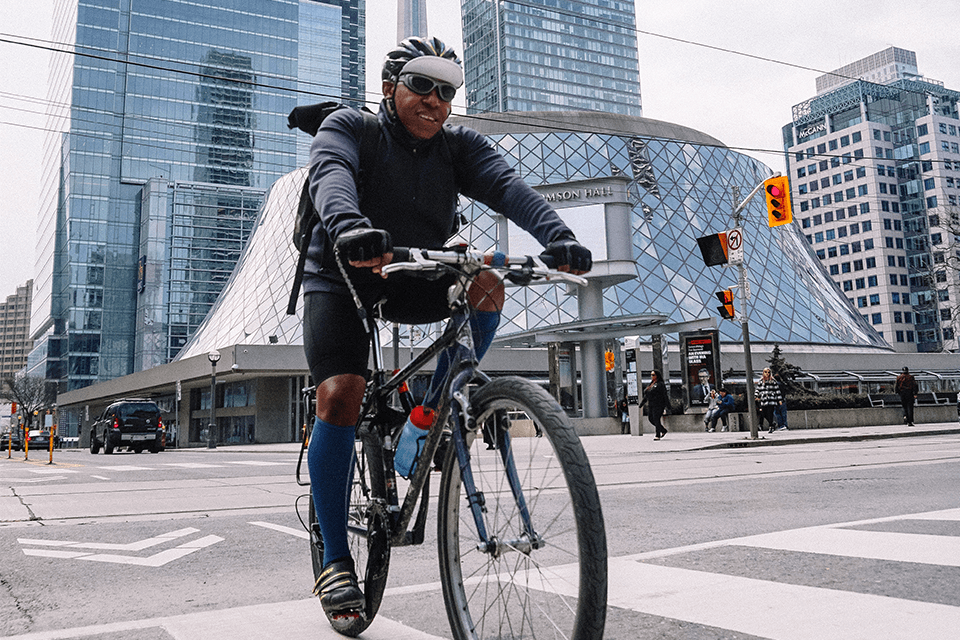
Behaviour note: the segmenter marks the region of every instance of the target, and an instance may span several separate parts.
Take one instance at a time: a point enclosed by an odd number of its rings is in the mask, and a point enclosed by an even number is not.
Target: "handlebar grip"
[[[401,262],[409,262],[411,259],[411,253],[410,248],[406,247],[399,247],[395,246],[392,250],[393,254],[392,262],[398,263]]]

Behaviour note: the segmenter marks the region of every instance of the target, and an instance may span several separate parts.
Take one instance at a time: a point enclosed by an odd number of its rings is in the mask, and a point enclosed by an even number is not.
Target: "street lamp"
[[[211,372],[210,414],[210,423],[208,427],[208,432],[207,449],[215,449],[217,445],[216,408],[216,366],[221,357],[220,351],[212,350],[207,355],[212,367]]]

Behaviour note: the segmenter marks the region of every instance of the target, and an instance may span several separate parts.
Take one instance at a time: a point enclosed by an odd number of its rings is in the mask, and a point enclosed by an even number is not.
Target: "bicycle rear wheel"
[[[366,601],[364,614],[358,618],[336,617],[327,616],[332,627],[341,634],[355,638],[371,624],[379,608],[387,580],[390,556],[388,518],[382,498],[382,465],[380,461],[380,450],[375,447],[368,447],[358,442],[356,448],[355,466],[348,505],[348,540],[358,576],[358,581]],[[323,542],[318,523],[313,497],[311,491],[309,503],[309,521],[311,560],[315,580],[319,577],[323,564]]]
[[[464,490],[454,446],[448,451],[440,488],[438,534],[441,580],[448,618],[456,640],[485,640],[491,638],[567,638],[575,640],[599,640],[603,635],[606,611],[607,579],[607,556],[605,532],[599,498],[590,466],[576,432],[555,400],[535,384],[519,378],[497,378],[478,389],[471,398],[471,406],[481,431],[498,450],[489,450],[477,434],[467,434],[474,482],[481,493],[486,531],[496,549],[479,550],[477,529]],[[514,460],[536,536],[525,535],[521,514],[508,482],[503,452]]]

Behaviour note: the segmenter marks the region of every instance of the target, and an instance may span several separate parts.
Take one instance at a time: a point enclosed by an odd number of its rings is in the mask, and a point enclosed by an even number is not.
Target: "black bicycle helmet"
[[[423,58],[422,62],[427,64],[417,64],[417,72],[449,83],[458,88],[463,85],[463,75],[461,67],[461,62],[453,49],[437,38],[410,37],[405,39],[386,55],[382,69],[382,80],[396,83],[402,70],[411,60]],[[427,60],[428,56],[438,58],[440,60]]]

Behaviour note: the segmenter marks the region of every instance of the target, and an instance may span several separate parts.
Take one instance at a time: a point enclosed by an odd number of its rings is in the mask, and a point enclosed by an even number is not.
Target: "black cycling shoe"
[[[365,598],[359,587],[352,558],[345,558],[334,562],[324,568],[316,582],[313,593],[318,596],[325,613],[333,616],[355,614],[363,611],[365,604]]]

